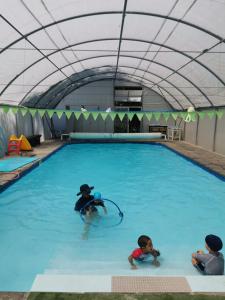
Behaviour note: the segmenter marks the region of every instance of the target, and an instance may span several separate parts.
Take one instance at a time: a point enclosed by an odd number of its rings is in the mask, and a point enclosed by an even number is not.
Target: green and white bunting
[[[72,111],[67,110],[63,113],[65,113],[67,119],[69,120],[72,114]]]
[[[10,108],[9,106],[3,106],[1,107],[4,113],[8,113],[8,112]]]
[[[121,123],[124,117],[125,117],[125,113],[120,112],[118,113],[117,114],[117,115],[121,121]]]
[[[156,121],[158,121],[160,119],[161,113],[159,112],[153,112],[153,115]]]
[[[182,119],[185,119],[187,116],[187,112],[180,112],[179,114]]]
[[[15,114],[17,114],[17,113],[19,109],[18,107],[11,107],[11,111]]]
[[[49,118],[53,118],[52,117],[55,112],[54,110],[47,110],[47,115],[48,113]]]
[[[23,117],[25,117],[26,113],[27,115],[28,110],[25,108],[19,108],[19,110]]]
[[[61,118],[64,113],[64,111],[62,110],[57,110],[55,111],[59,119],[61,119]]]
[[[110,117],[113,122],[116,116],[116,113],[114,112],[109,112],[108,115],[109,113],[109,117]]]
[[[166,122],[167,122],[170,117],[170,113],[168,112],[163,112],[162,114]]]
[[[153,116],[152,112],[147,112],[146,111],[145,116],[148,120],[149,122],[152,118],[152,114]]]
[[[135,113],[129,112],[127,115],[130,122],[132,120],[135,114]]]
[[[206,113],[204,111],[200,111],[201,112],[198,112],[199,117],[202,121],[205,117]]]
[[[172,112],[171,114],[174,120],[176,121],[179,114],[178,112]]]
[[[210,119],[213,119],[211,118],[215,117],[216,113],[214,110],[210,110],[206,112],[208,113],[207,114]]]
[[[217,109],[216,114],[220,120],[223,116],[224,114],[224,111],[222,110],[218,110]]]
[[[132,111],[124,112],[118,112],[112,111],[108,112],[102,111],[85,111],[87,112],[65,110],[51,109],[43,109],[29,108],[16,106],[4,105],[0,105],[0,109],[5,113],[12,112],[14,115],[20,112],[23,117],[30,113],[33,118],[38,113],[41,118],[46,114],[51,119],[55,113],[60,120],[64,113],[68,120],[73,114],[78,121],[81,115],[87,121],[90,116],[96,121],[100,115],[104,122],[108,118],[114,121],[117,115],[121,122],[126,116],[130,122],[136,114],[140,122],[144,116],[149,122],[153,116],[156,121],[159,121],[162,116],[166,123],[171,118],[176,121],[178,117],[182,119],[186,122],[195,122],[198,115],[201,121],[206,117],[212,119],[217,116],[220,120],[225,113],[225,108],[215,109],[209,109],[197,111],[189,112],[185,111],[177,112],[179,111],[161,112],[147,112],[141,111],[136,112]]]
[[[29,109],[29,112],[33,118],[36,114],[37,112],[37,109]]]
[[[105,121],[108,116],[108,112],[100,112],[100,114],[103,120]]]
[[[46,111],[47,110],[42,109],[38,109],[38,112],[41,118],[45,115]]]
[[[97,117],[98,119],[99,113],[100,112],[92,112],[92,116],[95,121],[96,121]]]
[[[136,115],[139,120],[140,121],[141,121],[144,115],[144,113],[139,112],[137,113],[136,114]],[[129,113],[128,112],[128,114],[129,114]]]
[[[89,118],[90,112],[82,112],[82,114],[85,120],[87,120]]]
[[[80,118],[81,114],[81,112],[79,111],[74,113],[76,119],[78,120]]]

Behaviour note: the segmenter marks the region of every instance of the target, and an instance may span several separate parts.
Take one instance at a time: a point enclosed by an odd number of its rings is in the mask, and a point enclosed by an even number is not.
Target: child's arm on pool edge
[[[137,269],[137,267],[134,263],[134,260],[131,254],[128,258],[128,260],[131,266],[131,269]]]

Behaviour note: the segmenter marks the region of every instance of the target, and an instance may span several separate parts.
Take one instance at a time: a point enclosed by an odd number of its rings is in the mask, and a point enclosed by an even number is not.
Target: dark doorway
[[[137,116],[135,114],[130,122],[129,120],[129,132],[132,133],[140,133],[141,123]],[[139,111],[142,109],[140,108],[129,108],[129,111]]]
[[[129,120],[127,116],[125,115],[122,121],[120,119],[117,115],[115,119],[114,120],[114,132],[117,133],[139,133],[141,128],[141,122],[135,114],[132,119],[133,120]],[[131,108],[121,109],[120,107],[119,111],[121,112],[125,112],[132,111],[134,112],[137,111],[141,111],[141,108],[135,107],[136,108]],[[118,109],[117,110],[118,112]]]
[[[141,111],[142,109],[142,97],[143,91],[142,87],[138,86],[115,86],[114,89],[114,105],[115,111],[120,112],[129,112]],[[121,121],[119,117],[116,117],[114,121],[114,132],[117,133],[139,133],[141,129],[141,123],[137,116],[135,114],[132,119],[131,121],[127,116],[124,116],[123,120]]]
[[[126,116],[125,115],[123,119],[122,122],[118,116],[116,116],[114,120],[114,132],[117,133],[125,133],[129,132],[128,129],[129,129],[128,126],[128,117]],[[122,112],[126,112],[128,111],[127,107],[126,109],[120,109],[122,108],[116,110]]]

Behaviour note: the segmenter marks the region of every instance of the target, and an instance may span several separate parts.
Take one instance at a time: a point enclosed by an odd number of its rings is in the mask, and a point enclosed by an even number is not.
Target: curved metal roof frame
[[[178,72],[176,72],[177,74],[187,81],[193,86],[207,99],[209,103],[213,106],[213,105],[210,100],[205,93],[188,78],[182,74]],[[41,80],[34,86],[28,91],[21,101],[20,104],[24,103],[23,102],[30,93],[43,81],[49,77],[59,71],[57,70],[49,74]],[[103,55],[99,56],[89,57],[72,63],[74,66],[74,64],[88,60],[93,59],[104,57],[115,57],[118,55]],[[168,69],[172,71],[172,72],[175,71],[175,70],[165,65],[155,61],[144,58],[141,58],[145,61],[153,63],[159,65]],[[127,57],[136,59],[140,60],[140,57],[133,56],[129,55],[120,55],[120,57]],[[69,66],[71,64],[67,65],[69,64],[66,65],[61,68],[65,68]],[[160,87],[159,84],[158,86]],[[151,88],[150,86],[149,88]]]
[[[115,79],[113,75],[110,79],[110,77],[98,79],[93,80],[83,83],[82,83],[78,86],[73,91],[89,84],[96,82],[103,81],[107,81]],[[149,88],[148,86],[142,83],[139,82],[141,81],[135,80],[130,80],[129,78],[129,81],[126,79],[121,78],[117,78],[116,81],[131,82],[132,83],[137,84],[137,83],[144,87]],[[168,104],[171,109],[175,109],[174,108],[167,99],[164,98],[165,102]],[[161,97],[163,96],[161,95],[157,92],[157,91],[153,91],[157,94]],[[176,99],[174,99],[174,96],[167,92],[172,97],[176,102]],[[69,95],[69,94],[70,93],[66,94]],[[179,105],[181,106],[180,103]]]
[[[96,82],[102,81],[106,81],[114,79],[114,77],[111,78],[97,79],[87,82],[84,83],[78,86],[76,89],[78,89],[89,84]],[[175,109],[174,108],[170,103],[169,101],[164,98],[165,102],[169,105],[171,109]],[[122,81],[127,82],[127,79],[124,79],[119,78],[115,79],[118,81]],[[132,81],[134,80],[129,80],[129,82],[134,83],[139,83],[139,81],[138,80]],[[149,87],[142,83],[140,85],[147,88]],[[174,96],[167,92],[172,98],[176,101],[176,99],[174,99]],[[163,96],[161,95],[157,92],[157,91],[153,91],[157,94],[161,97]],[[181,106],[180,103],[179,105]]]
[[[41,58],[34,62],[23,70],[18,74],[6,85],[2,91],[1,90],[0,96],[4,93],[11,84],[25,72],[32,67],[37,63],[55,54],[68,48],[88,43],[104,41],[109,41],[120,40],[117,38],[107,38],[102,39],[97,39],[93,40],[85,41],[71,45],[69,45],[65,47],[55,51]],[[202,63],[195,59],[191,56],[179,50],[169,46],[167,46],[163,44],[152,41],[143,40],[139,39],[127,38],[122,39],[125,41],[131,41],[156,45],[159,46],[166,48],[185,56],[186,57],[194,61],[200,65],[208,71],[213,75],[224,85],[225,85],[225,84],[215,73]],[[204,96],[212,106],[214,106],[213,105],[209,99],[206,94],[203,93]],[[140,60],[144,60],[143,58],[139,58]],[[79,63],[82,60],[78,60]]]
[[[63,96],[54,106],[54,108],[61,102],[63,98],[64,98],[71,93],[80,87],[79,85],[74,87],[74,88],[67,92],[68,87],[72,86],[72,85],[80,82],[82,85],[82,81],[86,81],[85,79],[103,75],[110,74],[116,74],[116,73],[133,77],[141,78],[142,80],[142,77],[137,75],[133,75],[125,72],[121,72],[117,70],[117,72],[115,71],[100,72],[95,74],[88,75],[82,78],[78,81],[74,81],[74,82],[65,87],[65,94],[63,94]],[[161,89],[170,95],[181,108],[181,109],[185,109],[184,108],[179,102],[177,98],[175,97],[163,87],[160,87]],[[140,80],[140,81],[135,78],[134,78],[133,82],[137,81],[139,84],[143,81]],[[145,81],[152,83],[154,83],[154,82],[148,79],[145,79]],[[166,98],[165,100],[169,105],[169,102]],[[129,78],[127,78],[127,81],[129,81]],[[60,90],[60,94],[61,92],[63,90]],[[112,79],[115,79],[115,75],[114,78]],[[88,79],[87,84],[89,81]],[[171,103],[170,106],[172,106]],[[47,105],[49,104],[48,102]]]
[[[7,20],[4,16],[0,15],[0,17],[17,31],[21,36],[21,38],[19,38],[9,44],[0,51],[0,54],[18,42],[24,39],[27,39],[29,36],[42,30],[61,23],[76,19],[94,16],[99,15],[121,14],[124,12],[122,11],[105,11],[103,12],[98,12],[86,14],[64,18],[60,20],[47,24],[36,29],[24,35]],[[135,15],[142,15],[161,18],[166,19],[184,24],[185,25],[192,27],[205,33],[213,37],[218,40],[222,43],[225,43],[225,39],[218,35],[197,25],[191,23],[183,20],[165,15],[144,12],[132,11],[126,11],[126,15],[132,14]],[[29,39],[28,42],[30,42]]]
[[[107,74],[107,72],[100,72],[98,73],[89,75],[82,77],[77,80],[73,80],[71,84],[66,85],[64,89],[68,89],[71,86],[77,83],[79,84],[79,80],[81,83],[83,79],[89,78],[94,76],[98,76],[103,74]],[[191,105],[195,107],[194,103],[191,102],[186,94],[172,83],[170,81],[166,80],[165,81],[179,91],[186,99],[189,103]],[[102,68],[106,68],[108,67],[112,69],[116,67],[114,66],[105,65],[105,66],[96,67],[88,69],[86,70],[89,71],[94,70],[98,70]],[[164,90],[174,98],[178,105],[183,109],[185,109],[184,108],[175,97],[172,96],[172,94],[168,92],[164,87],[163,90]],[[141,78],[141,80],[144,79],[140,76],[134,75],[132,74],[119,71],[118,72],[118,73],[123,74],[125,74],[132,77],[132,76]],[[56,107],[67,95],[67,93],[65,93],[61,98],[57,100],[57,102],[54,106]],[[123,66],[121,65],[118,67],[123,68],[127,68],[135,70],[137,68],[129,66]],[[148,70],[147,74],[153,75],[160,78],[161,79],[163,79],[164,78],[152,72],[149,72]],[[42,99],[48,92],[47,90],[46,93],[42,94],[41,97]],[[149,82],[154,83],[154,82],[145,78],[144,80]],[[140,71],[144,71],[146,70],[142,69],[139,68]],[[59,92],[60,94],[63,89],[60,89]],[[111,71],[108,71],[108,73],[111,73]],[[50,103],[46,103],[47,106]],[[76,88],[75,86],[74,91]],[[71,91],[68,92],[71,93]],[[57,95],[58,94],[54,95],[57,96]],[[168,102],[166,99],[165,100]]]
[[[126,39],[122,37],[123,29],[124,19],[126,15],[135,15],[148,16],[152,17],[165,19],[183,24],[184,25],[189,26],[206,34],[209,35],[218,40],[218,42],[209,49],[205,49],[198,57],[207,52],[218,45],[225,42],[225,39],[215,33],[195,24],[173,17],[161,14],[153,13],[138,11],[126,11],[127,0],[124,0],[124,7],[123,11],[105,11],[89,13],[65,18],[47,24],[25,34],[23,34],[10,22],[2,15],[0,15],[1,18],[10,25],[13,29],[17,31],[21,37],[15,40],[9,44],[0,51],[0,54],[16,43],[24,39],[28,41],[34,48],[40,52],[43,57],[35,62],[31,65],[15,76],[9,83],[2,91],[1,94],[3,94],[10,84],[24,72],[32,66],[41,60],[46,59],[52,63],[57,69],[57,71],[61,72],[69,81],[71,79],[61,70],[65,67],[59,67],[52,62],[49,58],[49,56],[66,48],[72,47],[71,45],[67,47],[59,49],[53,53],[50,53],[50,55],[46,55],[28,39],[29,36],[40,31],[55,25],[72,20],[76,19],[89,17],[103,15],[122,14],[122,24],[120,34],[120,38],[116,40],[120,40],[117,57],[117,61],[116,70],[119,66],[119,58],[123,57],[120,53],[121,40],[134,40],[136,39]],[[194,61],[199,64],[214,76],[225,86],[225,82],[214,72],[209,68],[195,58],[187,54],[182,51],[176,49],[178,53],[184,55],[190,59],[190,62]],[[213,104],[210,100],[205,93],[203,93],[197,85],[188,80],[194,87],[198,89],[201,93],[208,101],[211,106],[213,106]],[[150,44],[160,45],[163,47],[167,48],[166,45],[147,41],[136,40],[137,41],[146,42]],[[138,59],[143,60],[147,60],[140,56]],[[88,40],[78,44],[88,43]],[[180,75],[176,70],[171,71]],[[159,83],[162,81],[167,81],[163,78]],[[79,60],[76,62],[81,62],[84,60]],[[153,84],[158,86],[158,83]],[[153,60],[152,63],[156,63]],[[69,64],[73,66],[73,63]],[[169,48],[173,49],[172,47],[168,47]]]

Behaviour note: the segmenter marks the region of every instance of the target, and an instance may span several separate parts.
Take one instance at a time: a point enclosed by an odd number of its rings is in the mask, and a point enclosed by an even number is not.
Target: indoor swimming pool
[[[198,249],[204,249],[204,237],[208,234],[217,234],[225,241],[224,205],[225,193],[225,181],[217,177],[163,146],[155,144],[127,143],[68,144],[50,157],[38,167],[16,182],[0,194],[0,291],[29,291],[36,274],[121,275],[198,275],[191,263],[191,253]],[[119,216],[114,206],[108,203],[108,214],[101,217],[96,226],[91,226],[84,236],[84,224],[78,213],[74,212],[74,206],[80,186],[83,182],[95,187],[93,192],[101,192],[102,196],[115,202],[124,214],[123,221],[117,226]],[[142,234],[151,236],[155,249],[160,249],[160,267],[155,267],[150,262],[140,264],[137,270],[131,270],[127,258],[137,246],[137,239]]]

